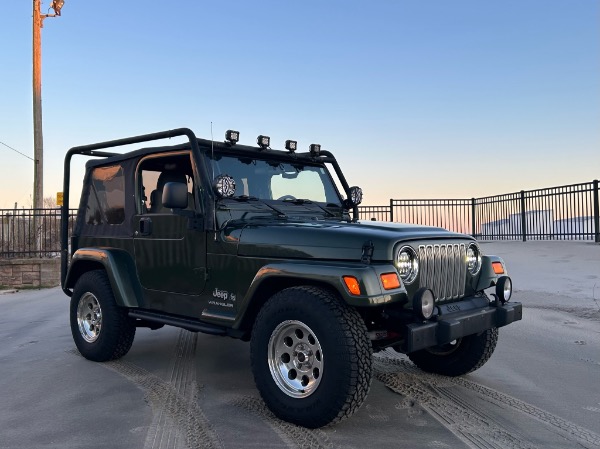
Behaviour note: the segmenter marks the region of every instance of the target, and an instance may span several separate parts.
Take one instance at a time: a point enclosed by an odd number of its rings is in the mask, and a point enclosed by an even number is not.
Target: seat
[[[175,182],[182,183],[187,185],[187,180],[184,173],[172,171],[164,171],[159,176],[156,189],[151,192],[149,213],[168,213],[172,210],[163,206],[162,201],[162,197],[164,186],[167,182]],[[193,201],[190,205],[190,195],[188,192],[188,208],[193,207]]]

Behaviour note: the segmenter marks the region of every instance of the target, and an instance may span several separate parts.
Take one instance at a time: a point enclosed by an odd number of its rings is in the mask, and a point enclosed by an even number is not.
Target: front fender
[[[508,271],[504,262],[503,259],[497,256],[487,256],[482,256],[482,265],[479,277],[477,283],[474,287],[474,291],[480,291],[490,287],[495,286],[499,277],[508,275]],[[504,269],[504,273],[500,274],[495,274],[492,265],[493,262],[501,262]]]
[[[138,280],[134,262],[131,257],[126,251],[110,248],[81,248],[76,251],[72,258],[67,274],[63,289],[73,288],[80,276],[86,272],[94,269],[103,268],[106,272],[110,282],[117,305],[125,307],[139,307],[143,304],[142,290]]]
[[[366,265],[335,263],[314,263],[308,264],[304,263],[285,262],[281,263],[274,263],[263,266],[256,274],[244,298],[243,310],[248,304],[264,283],[275,278],[293,280],[293,285],[305,284],[310,285],[316,284],[329,286],[337,291],[342,299],[351,306],[365,307],[382,305],[406,299],[407,292],[403,284],[398,288],[391,290],[384,290],[380,280],[380,275],[384,273],[396,272],[395,266],[386,264],[378,265]],[[342,276],[354,276],[360,285],[361,295],[353,295],[348,291]]]

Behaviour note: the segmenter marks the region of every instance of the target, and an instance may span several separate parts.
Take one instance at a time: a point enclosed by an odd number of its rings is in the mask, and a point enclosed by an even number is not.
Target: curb
[[[0,290],[0,296],[2,295],[16,293],[20,290],[14,289],[10,289],[6,290]]]

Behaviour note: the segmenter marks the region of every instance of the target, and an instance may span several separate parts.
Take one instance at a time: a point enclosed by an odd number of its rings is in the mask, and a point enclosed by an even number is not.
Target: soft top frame
[[[322,149],[317,157],[309,153],[291,153],[287,151],[265,149],[250,146],[197,138],[193,131],[187,128],[179,128],[170,130],[74,147],[68,150],[65,156],[64,165],[63,194],[63,205],[61,209],[61,284],[63,291],[71,297],[72,292],[65,287],[69,256],[68,251],[68,229],[70,189],[70,170],[71,160],[74,155],[83,155],[102,159],[86,161],[86,170],[98,166],[110,164],[155,153],[186,150],[191,150],[193,158],[199,166],[200,176],[208,182],[209,178],[207,167],[201,153],[213,150],[223,154],[264,158],[267,154],[283,161],[310,160],[323,163],[330,163],[333,167],[347,197],[350,198],[350,188],[333,154]],[[161,146],[144,148],[123,153],[118,153],[99,150],[171,138],[186,136],[189,142],[170,146]],[[358,207],[353,205],[353,218],[358,219]]]

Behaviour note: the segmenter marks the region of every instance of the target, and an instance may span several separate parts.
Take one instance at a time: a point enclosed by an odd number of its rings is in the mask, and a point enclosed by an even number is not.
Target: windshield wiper
[[[276,207],[269,204],[262,200],[257,197],[245,195],[239,195],[241,196],[232,197],[231,199],[241,202],[257,201],[258,202],[266,206],[274,211],[278,214],[280,218],[288,218],[286,214],[281,210]]]
[[[335,217],[335,214],[332,212],[323,207],[319,204],[308,199],[285,199],[284,202],[299,205],[307,204],[311,204],[316,206],[322,210],[330,216]]]

